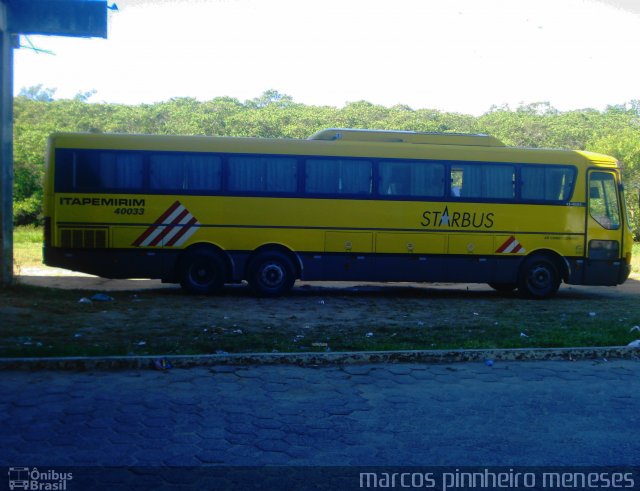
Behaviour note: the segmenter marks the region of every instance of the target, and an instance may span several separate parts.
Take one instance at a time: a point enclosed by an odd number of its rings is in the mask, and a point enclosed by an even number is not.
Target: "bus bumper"
[[[157,279],[172,279],[175,275],[175,267],[179,251],[164,251],[97,249],[62,249],[44,246],[43,251],[44,265],[67,269],[112,279],[142,278]]]
[[[608,286],[613,286],[624,283],[628,278],[631,272],[631,265],[623,260],[597,260],[574,259],[569,261],[570,271],[567,283],[579,285]]]

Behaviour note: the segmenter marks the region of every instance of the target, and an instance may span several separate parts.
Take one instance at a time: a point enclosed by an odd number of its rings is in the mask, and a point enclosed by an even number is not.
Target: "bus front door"
[[[619,283],[620,273],[622,265],[623,235],[622,211],[617,176],[615,172],[592,170],[589,173],[586,250],[586,257],[584,275],[584,284],[591,285],[615,285]]]

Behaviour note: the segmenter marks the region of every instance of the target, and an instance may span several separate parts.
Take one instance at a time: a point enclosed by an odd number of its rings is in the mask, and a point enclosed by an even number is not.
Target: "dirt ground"
[[[237,352],[333,351],[504,347],[623,346],[637,338],[640,324],[640,274],[618,287],[588,287],[563,285],[555,299],[543,302],[522,300],[517,294],[496,292],[484,284],[348,283],[298,282],[290,294],[280,298],[257,298],[243,285],[228,286],[219,296],[186,295],[178,285],[168,285],[156,280],[111,280],[65,270],[37,266],[21,268],[16,278],[17,284],[46,287],[43,291],[24,289],[5,290],[0,300],[0,356],[46,356],[108,354],[177,354]],[[112,301],[89,300],[97,293],[106,293]]]

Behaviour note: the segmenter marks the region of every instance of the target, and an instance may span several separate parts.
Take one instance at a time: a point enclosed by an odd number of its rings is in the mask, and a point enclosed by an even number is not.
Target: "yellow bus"
[[[213,137],[95,134],[55,134],[50,137],[45,182],[45,264],[112,278],[153,278],[180,284],[189,292],[203,294],[218,291],[226,283],[247,282],[259,295],[274,296],[289,292],[297,279],[308,281],[453,282],[487,283],[497,290],[518,290],[525,296],[539,298],[554,296],[561,282],[585,285],[615,285],[626,281],[630,271],[632,236],[626,215],[619,163],[613,157],[580,151],[511,148],[491,136],[345,129],[325,129],[305,140]]]

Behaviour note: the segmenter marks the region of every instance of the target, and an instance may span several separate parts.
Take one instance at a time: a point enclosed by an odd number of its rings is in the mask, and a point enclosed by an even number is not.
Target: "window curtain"
[[[438,164],[428,164],[424,164],[412,165],[411,188],[411,195],[416,196],[444,196],[444,165]]]
[[[334,194],[371,194],[372,169],[372,165],[370,161],[351,160],[339,160],[309,159],[306,165],[306,190],[311,193]]]
[[[477,198],[482,197],[482,188],[483,178],[481,166],[463,165],[461,166],[462,172],[462,183],[460,191],[460,196],[464,198]]]
[[[229,161],[229,188],[234,191],[255,192],[295,192],[297,188],[297,163],[295,159],[287,158],[265,158],[243,157],[231,157]]]
[[[143,188],[143,159],[142,154],[110,152],[105,152],[99,154],[98,163],[98,173],[102,189],[122,189],[127,190]]]
[[[221,189],[221,170],[222,166],[221,157],[189,155],[184,157],[184,187],[186,190],[199,191],[217,191]]]
[[[396,162],[381,162],[380,167],[380,194],[393,196],[396,195],[409,195],[411,190],[410,187],[411,177],[409,164]]]
[[[484,192],[483,197],[501,199],[499,198],[510,199],[514,197],[514,168],[507,166],[483,166],[484,180]]]
[[[521,171],[521,178],[522,182],[521,195],[523,199],[541,200],[546,198],[546,191],[545,168],[523,167]]]
[[[184,190],[184,165],[182,156],[164,155],[153,155],[150,159],[150,180],[149,185],[152,190]]]
[[[547,185],[546,184],[547,193],[544,198],[551,200],[559,200],[568,198],[567,194],[570,190],[571,186],[566,186],[567,177],[565,169],[546,169]]]
[[[523,167],[521,173],[522,189],[521,194],[523,199],[542,200],[555,201],[568,199],[573,186],[574,170],[567,168]]]
[[[348,161],[340,160],[336,162],[340,167],[339,193],[344,194],[367,194],[371,193],[372,164],[367,161]]]
[[[202,155],[181,155],[159,154],[150,156],[150,189],[156,190],[215,191],[221,189],[221,159],[218,157]]]
[[[444,166],[441,164],[418,162],[414,163],[400,162],[381,162],[380,167],[380,194],[386,195],[413,196],[444,196]]]

